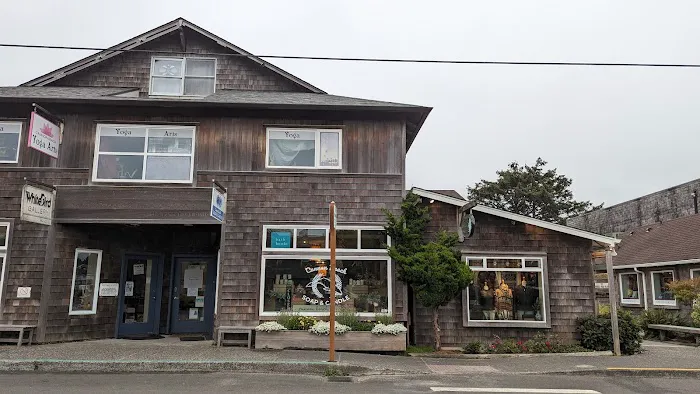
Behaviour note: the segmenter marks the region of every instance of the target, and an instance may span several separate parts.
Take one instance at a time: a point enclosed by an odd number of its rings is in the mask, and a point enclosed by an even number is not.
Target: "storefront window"
[[[620,274],[621,298],[621,302],[627,304],[639,304],[641,299],[640,297],[639,284],[639,274],[635,273],[630,273],[628,274]]]
[[[318,315],[328,314],[331,297],[329,270],[329,260],[325,258],[278,258],[271,256],[263,258],[264,277],[262,282],[261,309],[263,315],[271,315],[281,312],[291,312],[303,314]],[[334,292],[336,304],[346,309],[362,314],[391,313],[389,258],[339,258],[336,263],[336,284]]]
[[[263,226],[264,250],[269,251],[277,251],[277,249],[290,249],[294,251],[299,251],[311,249],[323,249],[327,251],[330,247],[330,236],[328,227],[314,226],[266,225]],[[336,231],[336,249],[343,251],[354,250],[362,253],[369,252],[385,251],[390,242],[385,230],[377,226],[359,226],[355,227],[345,226],[339,226]]]
[[[98,250],[77,249],[75,255],[69,315],[92,314],[96,314],[101,263],[102,251]]]
[[[382,230],[361,230],[361,249],[386,249],[386,244],[387,236],[386,231]]]
[[[139,182],[161,182],[188,183],[192,181],[192,169],[194,150],[194,127],[180,126],[111,125],[99,125],[97,134],[98,146],[95,156],[95,166],[93,180],[98,181]]]
[[[266,231],[266,248],[273,248],[277,249],[282,248],[292,248],[293,246],[292,242],[294,235],[294,229],[287,229],[267,228]]]
[[[358,230],[336,230],[336,247],[340,249],[358,249]]]
[[[654,297],[653,304],[656,305],[668,305],[675,306],[676,302],[675,298],[668,285],[675,279],[673,271],[660,271],[658,272],[652,272],[652,284]]]
[[[475,273],[475,279],[469,287],[467,292],[468,310],[468,321],[473,322],[491,324],[502,324],[508,322],[512,322],[514,326],[546,324],[543,259],[536,259],[485,257],[468,257],[467,263]],[[485,259],[486,267],[482,266]]]
[[[326,248],[326,229],[298,229],[297,232],[296,248],[316,248],[321,249]]]
[[[0,163],[18,163],[18,156],[20,141],[20,136],[22,127],[22,123],[18,122],[0,122]]]

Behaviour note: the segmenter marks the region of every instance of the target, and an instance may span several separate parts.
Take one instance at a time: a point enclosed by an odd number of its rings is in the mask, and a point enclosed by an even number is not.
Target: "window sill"
[[[640,301],[635,303],[633,302],[621,302],[620,305],[624,307],[637,308],[642,308],[643,306]]]
[[[468,320],[464,326],[467,327],[489,327],[512,328],[551,328],[551,323],[544,321],[476,321]]]
[[[677,303],[673,304],[662,304],[652,303],[652,305],[654,308],[663,309],[680,309],[679,305]]]

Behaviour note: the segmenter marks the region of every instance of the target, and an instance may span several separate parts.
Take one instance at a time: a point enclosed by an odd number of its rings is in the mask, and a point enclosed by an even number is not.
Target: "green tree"
[[[441,346],[439,323],[439,307],[445,305],[459,295],[472,279],[472,274],[468,267],[461,260],[461,255],[456,249],[458,238],[454,233],[441,232],[434,241],[426,242],[424,237],[426,227],[430,219],[428,208],[420,205],[420,198],[412,193],[408,193],[402,204],[402,213],[399,217],[385,210],[387,221],[386,231],[392,240],[392,246],[388,248],[389,255],[396,262],[398,278],[412,288],[416,298],[421,305],[432,310],[435,346],[439,350]]]
[[[595,206],[589,201],[575,201],[570,188],[572,180],[563,175],[558,174],[556,169],[546,169],[547,162],[538,157],[535,166],[521,165],[516,162],[510,163],[505,170],[497,171],[498,177],[496,181],[481,180],[472,187],[468,187],[468,196],[469,200],[491,207],[551,222],[565,224],[566,218],[574,216],[596,209],[600,209],[602,205]]]

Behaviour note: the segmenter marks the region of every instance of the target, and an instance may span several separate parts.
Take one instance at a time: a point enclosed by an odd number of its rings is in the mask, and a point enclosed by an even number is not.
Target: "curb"
[[[637,368],[609,367],[611,368],[584,370],[554,371],[541,373],[534,372],[529,374],[541,374],[552,375],[552,374],[600,376],[614,376],[637,377],[700,377],[700,369],[694,368]]]
[[[409,353],[410,357],[429,358],[466,359],[481,359],[511,358],[524,357],[526,358],[531,357],[553,357],[557,356],[562,357],[586,357],[609,356],[613,356],[613,351],[592,351],[590,352],[562,353],[535,353],[513,354],[465,354],[461,353],[453,354],[442,354],[420,353]]]
[[[284,362],[272,361],[268,362],[262,361],[221,361],[213,360],[193,361],[171,360],[139,360],[135,361],[123,360],[71,360],[49,359],[24,359],[20,360],[0,360],[0,372],[5,372],[84,373],[149,373],[172,372],[186,373],[234,371],[238,372],[259,373],[304,374],[323,375],[329,365],[325,362],[318,362],[292,361]],[[345,364],[337,364],[333,366],[345,375],[364,375],[373,372],[369,368]]]

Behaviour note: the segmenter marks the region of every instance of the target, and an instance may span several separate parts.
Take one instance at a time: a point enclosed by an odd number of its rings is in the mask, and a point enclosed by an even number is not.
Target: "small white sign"
[[[51,226],[55,204],[55,191],[49,191],[45,189],[25,184],[22,190],[20,220],[27,221]]]
[[[18,287],[17,290],[17,298],[30,298],[31,296],[31,287]]]
[[[134,282],[132,281],[127,281],[125,282],[124,295],[129,297],[133,296],[134,284]]]
[[[204,306],[204,296],[197,296],[195,299],[195,307],[198,308],[203,308]]]
[[[114,297],[118,296],[119,288],[119,284],[117,283],[100,283],[99,292],[99,296],[102,297]]]
[[[187,296],[190,297],[194,297],[198,296],[199,290],[198,288],[187,288]]]
[[[142,262],[141,264],[134,264],[133,267],[133,275],[144,275],[145,271],[145,266]]]
[[[189,311],[189,319],[192,320],[197,320],[199,317],[199,312],[198,308],[190,308]]]
[[[32,112],[30,120],[30,126],[28,136],[28,146],[33,149],[37,150],[54,158],[58,158],[59,150],[60,127],[34,112]]]

